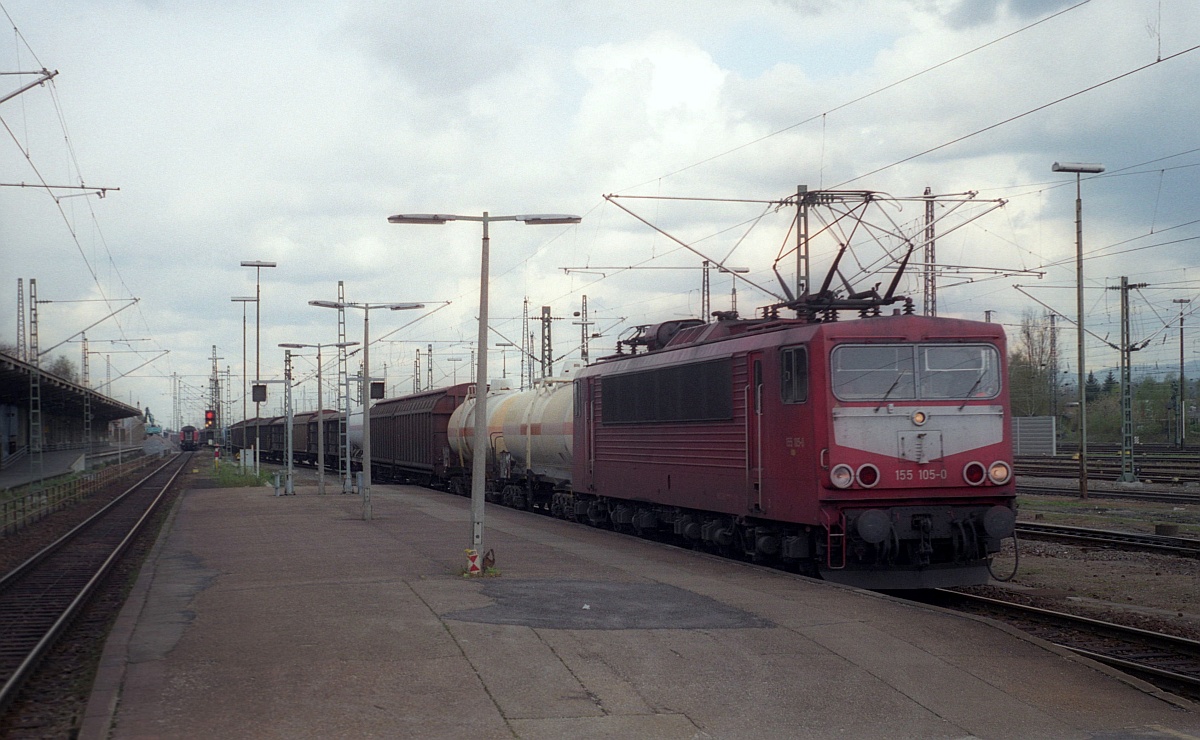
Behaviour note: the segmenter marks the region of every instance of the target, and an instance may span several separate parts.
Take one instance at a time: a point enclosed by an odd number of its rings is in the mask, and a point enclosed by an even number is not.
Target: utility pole
[[[1172,302],[1180,305],[1179,326],[1179,336],[1180,358],[1178,406],[1178,445],[1181,450],[1185,447],[1186,439],[1187,399],[1184,363],[1184,309],[1186,304],[1190,303],[1192,299],[1173,299]]]
[[[1110,287],[1109,290],[1120,290],[1121,329],[1120,359],[1121,416],[1122,425],[1121,471],[1118,482],[1133,482],[1137,480],[1134,472],[1132,447],[1133,443],[1131,373],[1131,353],[1142,348],[1133,346],[1130,340],[1128,294],[1130,290],[1148,287],[1148,283],[1129,284],[1127,276],[1121,276],[1119,287]]]
[[[42,445],[41,386],[40,356],[38,334],[36,279],[31,278],[29,282],[30,298],[29,343],[29,362],[34,368],[30,376],[30,425],[29,450],[31,465],[31,472],[37,481],[34,491],[40,490],[44,473],[44,463]]]
[[[343,484],[343,493],[350,493],[352,489],[352,469],[350,457],[350,444],[348,432],[349,417],[352,406],[349,393],[349,381],[347,367],[349,345],[346,338],[345,308],[338,308],[338,387],[339,391],[337,408],[339,417],[338,449],[341,460],[341,472]],[[345,301],[344,281],[338,281],[338,303],[342,305]]]
[[[222,417],[219,370],[218,361],[225,358],[217,356],[216,345],[212,345],[212,374],[210,380],[210,395],[209,408],[213,410],[216,417],[214,420],[211,433],[214,446],[218,444],[217,439],[218,431],[222,425]]]
[[[595,323],[588,320],[587,296],[583,294],[582,299],[581,311],[575,314],[581,320],[573,323],[581,327],[581,360],[585,366],[589,361],[589,344],[590,332],[589,327]],[[704,273],[707,279],[708,272],[706,268]]]
[[[541,357],[540,361],[542,374],[543,378],[552,376],[553,353],[551,328],[553,319],[551,315],[551,310],[549,306],[542,306],[541,311],[541,322],[542,326],[541,335]]]
[[[1058,364],[1057,341],[1056,314],[1049,312],[1050,334],[1049,366],[1050,372],[1050,411],[1057,431],[1058,415]]]
[[[926,198],[925,207],[924,291],[924,316],[937,316],[935,236],[934,203],[931,187],[927,186],[923,192]]]
[[[27,361],[26,335],[25,327],[26,321],[24,295],[23,278],[18,278],[17,285],[17,358],[22,361]]]
[[[532,385],[532,343],[529,328],[529,301],[527,295],[523,302],[521,353],[521,378],[520,389],[523,390]]]

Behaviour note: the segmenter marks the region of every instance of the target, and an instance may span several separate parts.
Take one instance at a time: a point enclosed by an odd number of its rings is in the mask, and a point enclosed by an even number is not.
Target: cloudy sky
[[[796,277],[788,232],[794,209],[767,206],[798,188],[879,191],[899,198],[975,191],[977,204],[939,204],[937,314],[1018,324],[1025,311],[1060,312],[1062,368],[1075,366],[1074,176],[1050,172],[1053,161],[1103,163],[1106,173],[1083,181],[1089,367],[1112,368],[1119,336],[1119,278],[1149,284],[1130,293],[1133,340],[1151,339],[1134,361],[1162,374],[1177,369],[1179,298],[1200,310],[1200,123],[1200,6],[1192,0],[771,0],[634,3],[374,1],[264,3],[1,0],[9,23],[0,72],[58,71],[53,81],[1,102],[0,182],[113,188],[101,199],[87,190],[0,187],[0,281],[7,293],[0,343],[16,343],[16,280],[37,279],[42,350],[60,343],[137,297],[139,302],[87,331],[94,385],[112,368],[112,396],[172,420],[172,376],[179,376],[183,423],[200,421],[215,347],[220,370],[232,372],[232,416],[240,419],[243,307],[229,298],[255,295],[255,272],[240,260],[277,261],[260,276],[262,377],[280,377],[284,342],[337,342],[336,312],[306,302],[336,299],[339,280],[349,301],[426,302],[425,311],[372,312],[372,374],[387,373],[388,394],[411,392],[415,351],[434,345],[434,384],[466,379],[476,332],[481,229],[477,222],[427,226],[387,224],[393,213],[578,213],[580,226],[491,225],[491,343],[520,342],[523,305],[552,307],[555,355],[578,358],[580,328],[572,315],[587,296],[594,356],[612,351],[617,339],[634,325],[699,315],[702,258],[750,270],[736,295],[742,315],[774,301]],[[812,247],[812,279],[821,280],[840,237],[855,245],[844,276],[858,289],[891,277],[878,269],[902,242],[865,229],[828,233]],[[921,234],[922,203],[902,200],[873,208],[869,218],[896,233]],[[1190,313],[1184,350],[1194,377],[1200,364],[1200,313]],[[731,276],[713,273],[712,309],[729,308]],[[517,374],[517,354],[492,347],[489,363]],[[914,270],[899,286],[922,306],[923,287]],[[2,91],[14,91],[38,78],[28,74],[0,78]],[[249,374],[254,375],[254,305],[249,305]],[[347,317],[349,339],[362,339],[361,311]],[[81,362],[77,340],[51,352]],[[308,382],[298,406],[315,408],[315,383]],[[314,373],[314,359],[300,358],[297,373]]]

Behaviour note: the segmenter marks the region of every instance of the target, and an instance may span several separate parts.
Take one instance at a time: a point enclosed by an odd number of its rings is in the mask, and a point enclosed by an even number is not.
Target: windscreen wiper
[[[874,411],[876,413],[883,407],[891,393],[896,389],[902,379],[902,375],[898,375],[885,394],[879,404]]]

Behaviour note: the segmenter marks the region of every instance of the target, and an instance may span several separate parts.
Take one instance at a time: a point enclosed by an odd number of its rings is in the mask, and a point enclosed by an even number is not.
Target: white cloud
[[[48,180],[120,186],[105,199],[66,199],[61,211],[44,192],[0,191],[0,285],[36,276],[43,295],[61,298],[136,295],[143,301],[120,315],[124,337],[150,336],[172,355],[117,388],[163,412],[170,407],[168,373],[179,372],[203,388],[213,343],[236,370],[240,363],[240,315],[228,297],[254,293],[253,272],[237,266],[241,259],[276,259],[281,267],[263,273],[263,366],[279,372],[278,342],[333,338],[333,318],[305,301],[334,295],[340,278],[352,300],[453,300],[378,353],[398,372],[409,372],[416,345],[473,340],[480,233],[476,224],[397,228],[384,221],[393,212],[576,212],[587,216],[579,228],[493,226],[492,311],[497,329],[515,337],[524,295],[568,318],[586,292],[593,313],[644,322],[697,311],[699,274],[695,269],[564,276],[560,266],[640,264],[698,266],[699,258],[600,199],[606,193],[770,198],[880,172],[847,185],[907,195],[974,189],[1011,200],[1004,210],[938,242],[945,260],[1032,268],[1073,255],[1073,183],[1048,171],[1054,159],[1102,161],[1114,170],[1195,148],[1197,59],[1189,54],[903,164],[894,163],[1155,60],[1200,41],[1200,11],[1186,1],[1093,3],[856,103],[855,99],[1001,36],[1070,3],[845,0],[833,2],[594,4],[537,2],[520,7],[471,3],[298,3],[281,6],[81,2],[54,9],[33,0],[17,0],[5,6],[44,64],[61,72],[53,87],[71,134],[68,152],[49,89],[36,89],[0,106],[0,113]],[[1132,239],[1131,246],[1196,236],[1195,226],[1156,232],[1189,221],[1198,160],[1193,154],[1084,184],[1087,243],[1098,248]],[[623,204],[715,258],[730,254],[763,206],[627,199]],[[979,318],[986,309],[1012,319],[1031,303],[1010,284],[1073,285],[1073,265],[1048,266],[1045,280],[1002,279],[942,291],[942,311]],[[1172,283],[1195,250],[1190,242],[1092,259],[1088,274],[1095,285],[1122,273]],[[784,246],[790,212],[769,213],[729,259],[754,268],[754,280],[774,291],[771,264]],[[62,338],[103,314],[99,304],[64,304],[43,310],[44,337]],[[16,143],[0,145],[4,181],[35,179]],[[11,46],[0,57],[6,70],[38,66]],[[1045,289],[1039,295],[1066,313],[1074,312],[1070,293]],[[745,286],[738,291],[743,312],[769,297]],[[578,328],[558,321],[554,335],[566,351]],[[728,302],[728,282],[714,279],[714,305]],[[384,332],[403,324],[391,315],[380,320]],[[12,321],[0,327],[0,341],[11,341]]]

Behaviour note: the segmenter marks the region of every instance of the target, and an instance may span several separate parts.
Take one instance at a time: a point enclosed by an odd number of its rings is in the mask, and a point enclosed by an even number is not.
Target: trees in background
[[[1055,382],[1051,353],[1052,341],[1050,325],[1046,318],[1032,310],[1025,310],[1015,335],[1009,337],[1009,389],[1013,416],[1048,416],[1057,411],[1057,425],[1060,435],[1069,439],[1077,430],[1077,393],[1073,386]],[[1177,374],[1169,373],[1161,380],[1149,375],[1134,377],[1131,391],[1134,434],[1140,442],[1174,443],[1177,435],[1179,380]],[[1111,368],[1100,380],[1094,372],[1088,372],[1084,387],[1088,405],[1088,439],[1097,442],[1121,442],[1121,403],[1120,382]],[[1200,379],[1190,379],[1187,396],[1189,407],[1197,407],[1197,394],[1200,390]],[[1200,435],[1195,414],[1189,417],[1188,439],[1193,441]],[[1059,380],[1074,380],[1074,374],[1069,378],[1060,371]]]

